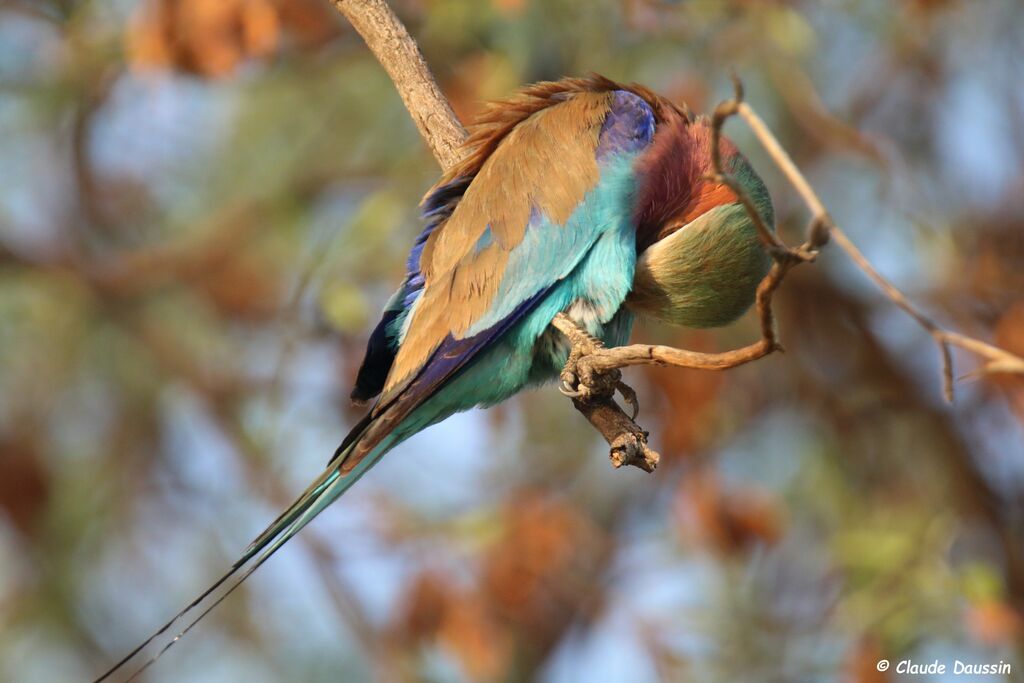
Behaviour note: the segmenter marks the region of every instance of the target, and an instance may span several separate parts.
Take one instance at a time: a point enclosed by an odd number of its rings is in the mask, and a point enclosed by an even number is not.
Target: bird
[[[496,404],[524,389],[557,379],[568,357],[570,344],[550,323],[561,312],[605,346],[625,345],[637,316],[648,316],[679,326],[702,328],[728,324],[749,308],[771,261],[755,226],[733,188],[713,173],[711,122],[640,85],[619,83],[598,75],[536,83],[486,107],[471,126],[461,161],[446,171],[422,201],[423,226],[408,255],[405,275],[372,332],[350,397],[374,404],[337,447],[324,472],[251,543],[225,575],[100,678],[102,682],[234,577],[228,589],[142,667],[148,666],[292,537],[345,492],[398,443],[462,410]],[[775,225],[771,199],[763,181],[729,138],[719,137],[721,168],[738,182],[768,226]]]

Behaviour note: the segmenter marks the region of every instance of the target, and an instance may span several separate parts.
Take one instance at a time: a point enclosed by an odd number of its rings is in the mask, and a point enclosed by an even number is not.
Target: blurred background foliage
[[[326,0],[1,0],[0,16],[0,680],[83,681],[116,659],[223,571],[255,534],[314,477],[358,413],[346,400],[369,325],[402,273],[402,260],[418,228],[417,202],[439,173],[382,70]],[[793,273],[777,305],[787,353],[723,374],[664,369],[630,371],[663,464],[655,474],[612,470],[594,432],[552,388],[453,418],[400,447],[147,674],[152,681],[829,681],[883,683],[878,657],[1009,662],[1024,671],[1024,385],[1008,377],[960,382],[956,406],[943,404],[932,343],[834,251]],[[706,113],[727,93],[730,66],[744,77],[750,103],[766,117],[842,223],[881,269],[946,323],[1024,354],[1024,48],[1024,14],[1013,0],[730,1],[395,0],[461,118],[524,82],[592,71],[643,83]],[[634,338],[711,351],[755,339],[757,323],[749,317],[722,331],[693,332],[640,324]],[[740,124],[728,130],[769,181],[783,233],[795,239],[806,218],[791,192]]]

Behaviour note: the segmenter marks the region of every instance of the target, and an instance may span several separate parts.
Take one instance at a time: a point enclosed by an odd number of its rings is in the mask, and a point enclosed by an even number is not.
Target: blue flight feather
[[[407,258],[406,275],[401,285],[385,306],[382,317],[369,337],[366,352],[350,396],[355,401],[366,401],[381,393],[397,352],[399,331],[409,309],[423,288],[424,280],[420,270],[420,260],[425,243],[434,230],[449,217],[471,181],[471,177],[460,176],[432,191],[424,200],[421,216],[427,223],[416,239]]]

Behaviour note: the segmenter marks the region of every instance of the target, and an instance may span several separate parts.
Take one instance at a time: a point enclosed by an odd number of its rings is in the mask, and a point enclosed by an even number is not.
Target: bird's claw
[[[616,382],[615,387],[620,393],[625,401],[632,409],[631,420],[635,420],[639,414],[640,408],[638,398],[635,390],[624,382],[620,380]]]
[[[576,399],[587,400],[595,396],[609,397],[613,396],[617,388],[622,392],[627,401],[635,408],[637,407],[636,395],[630,387],[621,382],[621,372],[616,369],[605,372],[588,372],[585,367],[582,372],[567,369],[563,371],[560,379],[559,390],[563,395]]]
[[[579,398],[584,396],[585,392],[575,388],[573,388],[574,381],[572,382],[563,376],[558,387],[559,391],[564,395],[571,398]]]

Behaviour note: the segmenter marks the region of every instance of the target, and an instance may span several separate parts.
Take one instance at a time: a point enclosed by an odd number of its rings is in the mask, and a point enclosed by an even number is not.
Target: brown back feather
[[[469,136],[463,146],[464,153],[462,161],[445,171],[437,185],[442,185],[460,176],[475,176],[485,161],[504,138],[519,124],[538,111],[568,98],[571,94],[583,92],[599,93],[623,90],[633,93],[644,100],[652,108],[657,124],[667,121],[670,117],[680,117],[687,122],[692,119],[691,113],[640,84],[621,84],[597,74],[592,74],[584,78],[566,78],[556,81],[543,81],[524,87],[507,99],[488,103],[469,127]]]

